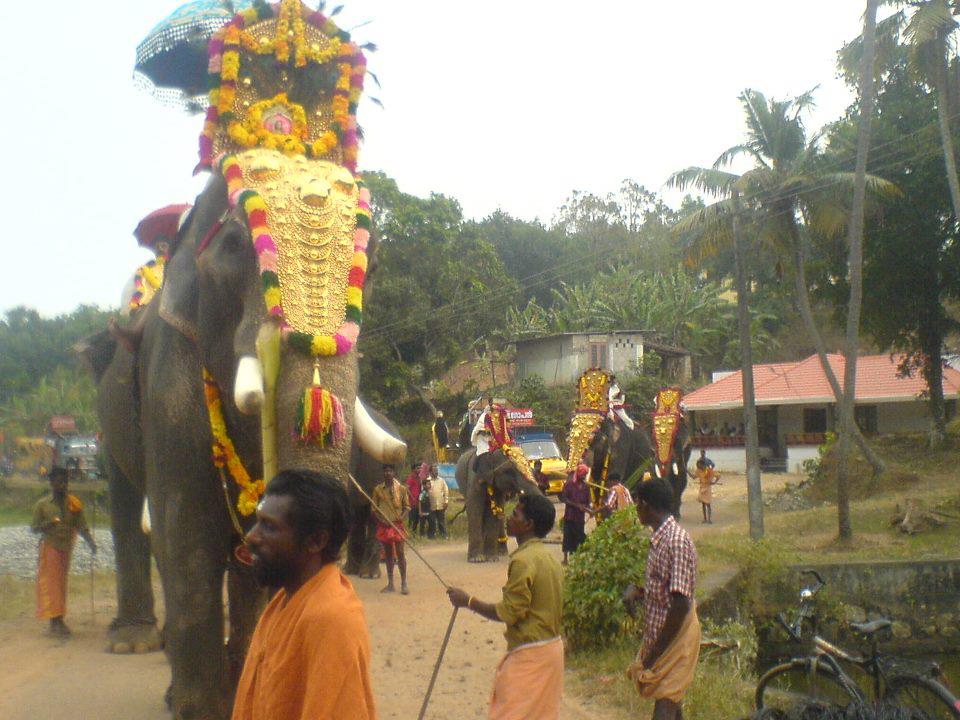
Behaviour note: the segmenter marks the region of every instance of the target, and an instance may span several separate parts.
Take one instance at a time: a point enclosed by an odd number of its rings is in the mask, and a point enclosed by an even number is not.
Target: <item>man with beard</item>
[[[232,720],[368,720],[376,718],[370,676],[370,644],[363,608],[349,580],[340,571],[336,561],[349,529],[350,513],[347,494],[343,486],[333,478],[304,470],[286,470],[269,482],[257,511],[257,521],[246,537],[258,581],[264,586],[278,589],[258,622],[250,644],[236,694]]]

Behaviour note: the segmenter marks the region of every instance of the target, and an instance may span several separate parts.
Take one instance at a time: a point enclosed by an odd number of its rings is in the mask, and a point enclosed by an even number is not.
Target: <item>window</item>
[[[866,434],[876,434],[878,431],[878,409],[876,405],[855,406],[855,420],[861,431]]]
[[[607,355],[607,343],[590,343],[589,347],[590,367],[608,368]]]
[[[803,411],[803,433],[824,433],[827,429],[827,413],[826,408],[805,408]]]

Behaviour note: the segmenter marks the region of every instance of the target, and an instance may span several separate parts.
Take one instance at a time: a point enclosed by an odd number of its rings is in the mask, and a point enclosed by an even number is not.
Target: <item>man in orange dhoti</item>
[[[624,598],[631,615],[633,606],[641,597],[644,601],[645,619],[643,642],[634,662],[625,672],[635,683],[641,695],[655,699],[653,720],[682,720],[682,698],[693,679],[699,653],[700,631],[694,600],[697,559],[696,550],[688,534],[676,521],[671,513],[674,492],[664,480],[652,479],[638,485],[636,506],[640,521],[654,530],[647,559],[645,588],[640,589],[630,584]]]
[[[41,499],[34,506],[31,527],[32,531],[41,535],[37,576],[37,618],[49,620],[49,633],[59,637],[70,636],[70,629],[65,625],[67,582],[71,556],[77,533],[88,543],[92,553],[96,554],[96,544],[88,529],[82,503],[76,496],[68,494],[68,470],[57,467],[50,470],[51,495]]]
[[[346,491],[337,480],[307,471],[283,471],[268,484],[257,512],[257,522],[245,539],[253,557],[253,566],[260,584],[279,589],[260,618],[250,644],[234,702],[232,720],[372,720],[376,718],[370,678],[370,645],[363,607],[349,580],[340,572],[336,561],[349,529],[350,510]]]
[[[552,503],[543,495],[521,495],[515,510],[507,522],[507,533],[517,539],[518,547],[511,556],[507,582],[503,589],[502,600],[497,604],[480,601],[458,588],[447,589],[450,600],[455,607],[466,607],[485,618],[506,623],[507,654],[497,667],[488,718],[492,720],[556,720],[559,716],[564,660],[560,628],[562,608],[562,570],[558,561],[546,548],[542,540],[554,525],[555,511]]]

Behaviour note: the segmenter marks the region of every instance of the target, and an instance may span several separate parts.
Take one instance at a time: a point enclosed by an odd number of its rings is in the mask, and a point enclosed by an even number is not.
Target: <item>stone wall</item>
[[[957,653],[960,648],[960,558],[947,560],[859,562],[802,565],[791,569],[792,578],[770,578],[767,610],[771,616],[784,609],[790,618],[797,608],[799,588],[810,585],[812,577],[799,575],[802,569],[816,569],[827,582],[819,597],[818,610],[821,614],[820,634],[830,639],[838,639],[855,647],[864,645],[848,629],[848,622],[886,617],[893,621],[892,633],[880,645],[885,651],[903,653]],[[716,588],[699,604],[702,616],[718,620],[743,616],[745,612],[737,592],[741,582],[738,576]],[[795,655],[799,646],[782,640],[785,635],[769,626],[758,628],[762,654],[770,657]]]

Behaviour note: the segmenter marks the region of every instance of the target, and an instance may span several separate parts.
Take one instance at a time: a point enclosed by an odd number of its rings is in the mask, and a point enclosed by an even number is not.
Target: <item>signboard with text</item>
[[[507,417],[511,425],[518,427],[530,426],[533,425],[533,410],[529,408],[512,408],[506,410]]]

